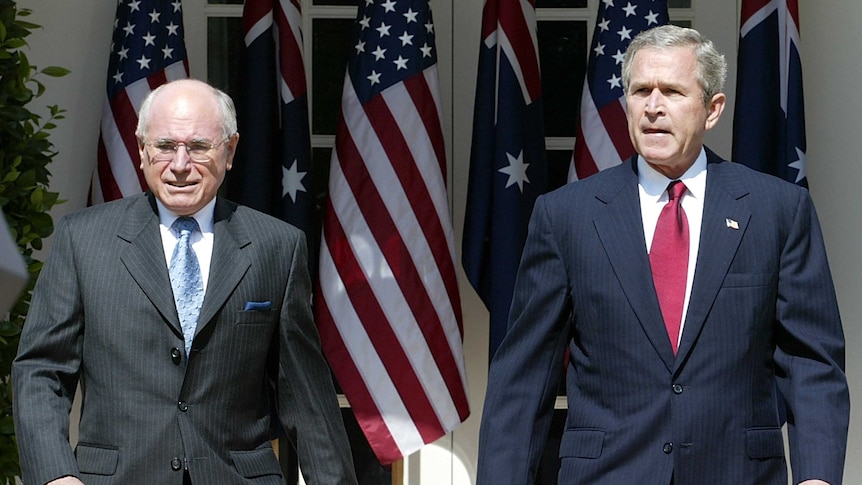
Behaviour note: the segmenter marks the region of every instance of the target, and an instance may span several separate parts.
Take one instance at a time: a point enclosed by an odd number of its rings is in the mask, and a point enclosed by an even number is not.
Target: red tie
[[[687,218],[681,204],[681,199],[687,187],[680,181],[672,181],[668,187],[669,200],[663,208],[658,219],[649,255],[654,282],[664,321],[673,350],[675,355],[677,351],[686,286],[689,255],[689,230]]]

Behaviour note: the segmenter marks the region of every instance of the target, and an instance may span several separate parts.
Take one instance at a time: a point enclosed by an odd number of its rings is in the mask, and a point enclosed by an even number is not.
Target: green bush
[[[11,310],[0,322],[0,484],[12,484],[20,472],[12,415],[12,388],[10,380],[11,364],[17,350],[20,332],[28,309],[33,286],[43,264],[33,257],[33,252],[42,249],[42,241],[53,232],[53,221],[48,211],[59,202],[58,194],[49,190],[50,173],[47,167],[57,153],[48,138],[49,131],[56,127],[55,121],[63,118],[64,110],[51,105],[46,119],[30,111],[26,106],[44,93],[45,87],[38,79],[39,75],[58,77],[68,74],[68,70],[53,66],[39,70],[30,64],[22,49],[28,45],[24,39],[40,26],[20,20],[32,12],[27,9],[18,9],[13,0],[0,0],[0,206],[28,267],[30,279],[26,289]]]

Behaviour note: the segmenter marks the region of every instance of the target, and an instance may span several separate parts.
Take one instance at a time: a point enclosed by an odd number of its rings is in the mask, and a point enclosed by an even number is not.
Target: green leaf
[[[64,68],[56,66],[50,66],[40,70],[43,74],[54,77],[61,77],[65,76],[71,72],[69,69]]]
[[[30,198],[31,202],[35,205],[40,205],[44,198],[44,191],[40,188],[36,188],[31,194]]]
[[[21,330],[24,324],[35,282],[43,266],[42,262],[33,257],[43,248],[43,241],[52,234],[54,228],[49,209],[62,202],[57,192],[50,192],[50,172],[47,167],[58,153],[49,139],[49,133],[57,127],[56,122],[64,118],[65,110],[53,105],[48,107],[50,115],[44,118],[30,110],[29,103],[44,93],[46,88],[39,76],[63,77],[69,73],[67,69],[51,65],[40,70],[29,63],[26,38],[40,26],[20,19],[30,15],[30,9],[18,8],[14,0],[0,0],[0,200],[10,231],[27,265],[30,277],[26,287],[4,319],[0,319],[0,485],[14,484],[20,473],[14,427],[11,416],[12,396],[10,373],[12,360],[16,354]]]
[[[11,38],[6,41],[6,45],[12,50],[16,50],[24,47],[27,45],[26,42],[21,39],[11,39]]]

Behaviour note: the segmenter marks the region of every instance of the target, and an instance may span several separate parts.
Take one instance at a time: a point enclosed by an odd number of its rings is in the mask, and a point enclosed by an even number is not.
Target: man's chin
[[[164,206],[172,212],[180,216],[190,215],[198,211],[203,206],[196,197],[190,195],[186,196],[182,194],[171,194],[160,198],[160,200]]]

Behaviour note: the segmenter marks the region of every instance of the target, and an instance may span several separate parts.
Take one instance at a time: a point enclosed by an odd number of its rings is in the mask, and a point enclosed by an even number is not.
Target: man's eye
[[[199,153],[207,152],[210,148],[210,144],[198,143],[192,143],[187,145],[188,151],[192,152]]]
[[[172,151],[170,152],[176,151],[177,147],[177,144],[173,142],[159,142],[154,145],[156,149],[160,150],[160,151],[165,152]]]

